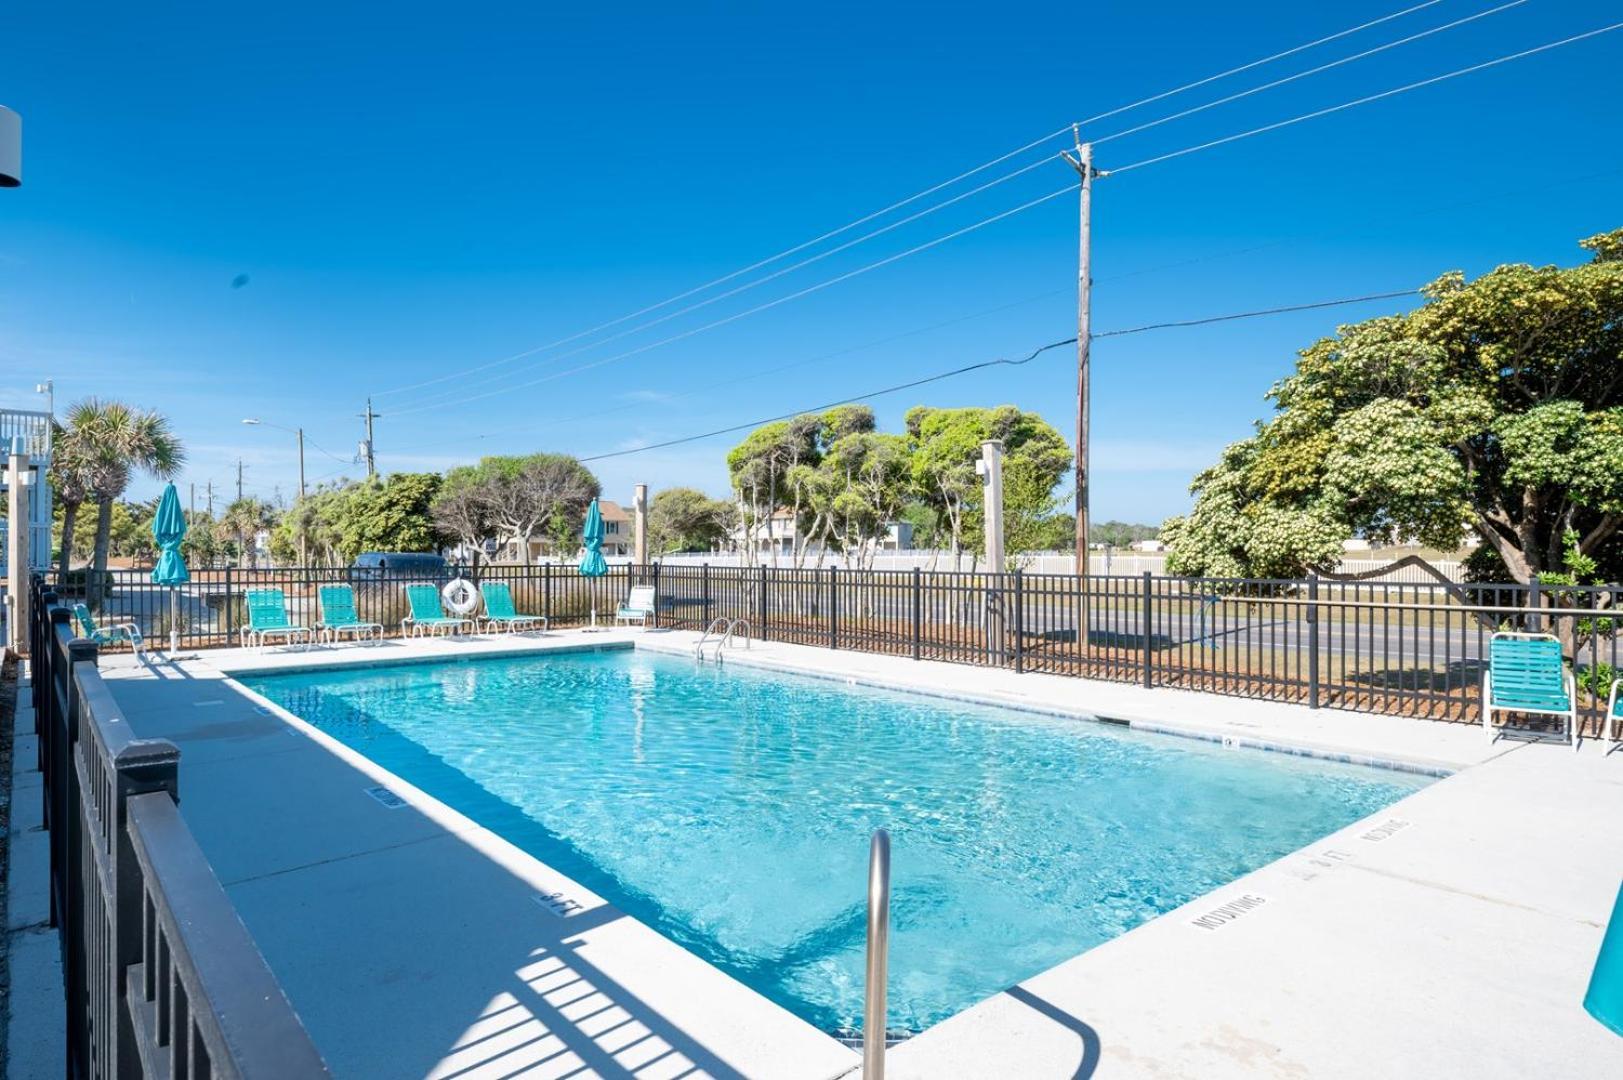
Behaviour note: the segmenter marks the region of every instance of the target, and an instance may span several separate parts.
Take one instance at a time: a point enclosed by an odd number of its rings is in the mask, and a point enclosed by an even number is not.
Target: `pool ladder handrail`
[[[884,1080],[887,1026],[888,946],[890,923],[890,847],[888,830],[881,828],[873,833],[870,846],[868,893],[864,1024],[863,1029],[863,1080]]]
[[[695,655],[698,660],[704,660],[704,647],[712,640],[716,640],[716,658],[719,663],[722,658],[722,651],[731,645],[739,627],[744,627],[745,633],[744,640],[746,649],[751,647],[750,624],[746,619],[738,618],[716,617],[709,625],[696,648]]]

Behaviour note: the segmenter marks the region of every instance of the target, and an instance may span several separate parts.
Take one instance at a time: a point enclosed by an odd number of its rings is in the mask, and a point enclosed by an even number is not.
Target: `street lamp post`
[[[246,418],[241,422],[246,425],[265,426],[293,433],[297,439],[299,462],[299,497],[302,501],[306,495],[304,448],[304,435],[302,427],[293,429],[263,421],[257,418]],[[302,528],[298,530],[299,542],[299,557],[301,565],[308,565],[304,533]]]
[[[246,425],[265,426],[295,434],[297,439],[299,462],[299,496],[302,500],[306,494],[304,444],[304,433],[302,428],[289,428],[264,421],[257,418],[246,418],[241,422]]]

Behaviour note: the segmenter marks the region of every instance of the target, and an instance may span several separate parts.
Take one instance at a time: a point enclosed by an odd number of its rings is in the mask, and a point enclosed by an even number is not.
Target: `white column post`
[[[30,511],[28,486],[31,478],[31,459],[23,439],[19,437],[12,439],[7,467],[8,525],[7,531],[8,607],[8,636],[12,650],[21,653],[27,650],[28,639],[30,554],[29,543],[33,523]]]
[[[648,564],[648,489],[646,484],[636,484],[634,491],[633,507],[634,511],[634,563],[640,567]]]
[[[999,573],[1005,569],[1005,555],[1003,501],[1003,443],[999,440],[987,440],[982,445],[982,455],[977,464],[977,471],[982,477],[984,489],[985,555],[989,572]]]

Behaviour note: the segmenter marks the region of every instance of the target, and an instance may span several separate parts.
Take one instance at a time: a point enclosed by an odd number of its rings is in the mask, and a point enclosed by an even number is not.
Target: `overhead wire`
[[[373,392],[375,397],[382,397],[460,379],[465,376],[526,358],[601,332],[695,295],[797,253],[902,208],[1071,132],[1073,125],[1068,125],[896,202],[760,260],[645,307],[559,339],[494,361],[400,386]],[[1164,100],[1389,22],[1436,5],[1442,0],[1426,0],[1400,10],[1112,109],[1077,122],[1085,126]]]
[[[1575,43],[1623,28],[1623,22],[1618,22],[1425,79],[1258,127],[1109,169],[1112,176],[1203,151],[1374,102]]]
[[[1078,189],[1079,183],[1073,183],[1020,205],[908,249],[745,310],[642,346],[534,379],[463,397],[455,404],[466,404],[493,396],[537,385],[622,360],[733,322],[816,292],[922,252],[1035,207]],[[393,411],[391,415],[398,416],[440,406],[434,405],[419,405]]]
[[[1078,338],[1072,337],[1040,346],[1019,359],[1001,358],[974,363],[879,389],[765,418],[691,435],[626,449],[581,457],[580,462],[585,463],[623,457],[734,433],[789,419],[803,414],[820,412],[960,376],[972,372],[1000,366],[1021,366],[1052,350],[1077,343]],[[1093,339],[1124,336],[1172,328],[1182,328],[1369,302],[1420,294],[1420,289],[1401,290],[1183,320],[1171,321],[1109,331],[1091,335]]]
[[[1431,36],[1525,4],[1529,0],[1510,0],[1499,5],[1455,20],[1279,79],[1100,137],[1091,137],[1086,140],[1096,146],[1139,133],[1315,75]]]

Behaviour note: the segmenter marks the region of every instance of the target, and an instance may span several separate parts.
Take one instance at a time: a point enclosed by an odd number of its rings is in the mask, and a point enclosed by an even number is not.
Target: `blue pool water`
[[[618,651],[251,677],[243,682],[563,872],[757,990],[827,1031],[854,1032],[861,1026],[866,862],[870,830],[883,825],[893,832],[893,908],[890,1027],[916,1031],[1424,787],[1424,777],[1327,763],[949,701],[643,652]]]

